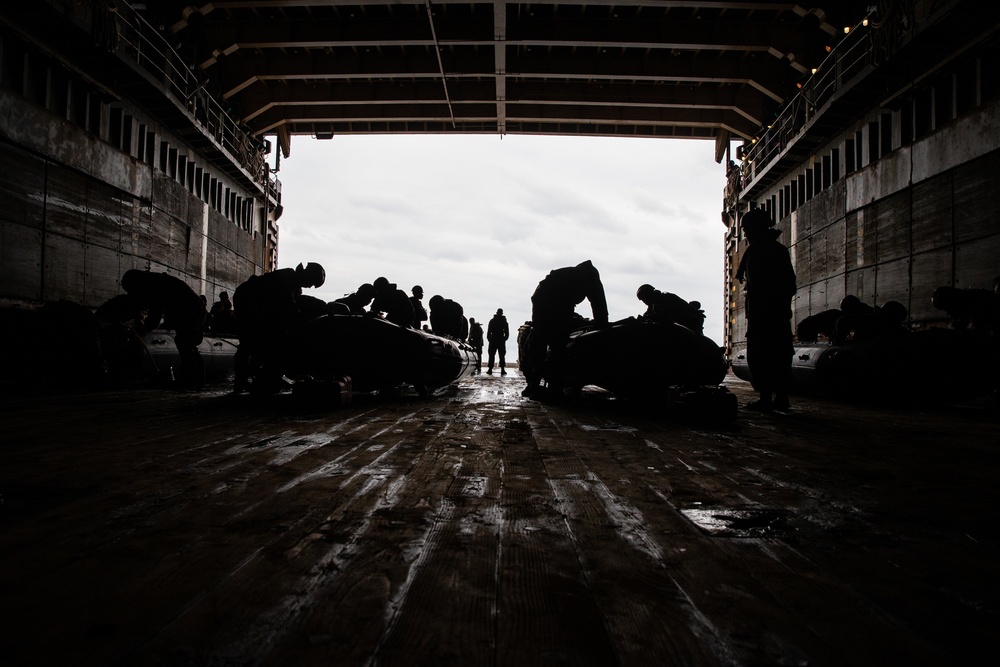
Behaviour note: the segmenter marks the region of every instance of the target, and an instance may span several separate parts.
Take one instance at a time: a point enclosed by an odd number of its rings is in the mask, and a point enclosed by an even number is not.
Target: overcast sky
[[[282,159],[277,177],[281,181],[284,212],[279,222],[279,267],[293,267],[300,262],[319,261],[328,272],[325,286],[306,292],[329,302],[382,275],[408,293],[416,283],[425,289],[424,305],[435,293],[462,303],[466,315],[486,324],[498,308],[503,308],[515,338],[517,326],[530,319],[531,293],[549,271],[591,259],[602,275],[612,321],[641,313],[645,309],[634,293],[643,282],[701,303],[707,315],[705,335],[722,344],[724,227],[720,215],[725,179],[724,166],[714,161],[714,142],[693,140],[471,135],[351,136],[322,141],[294,136],[290,157]],[[587,318],[592,314],[586,301],[576,309]]]

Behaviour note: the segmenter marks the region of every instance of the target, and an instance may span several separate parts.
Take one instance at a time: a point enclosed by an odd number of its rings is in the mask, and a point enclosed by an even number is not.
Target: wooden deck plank
[[[802,399],[788,416],[742,414],[736,423],[718,426],[687,422],[594,396],[558,406],[522,399],[516,371],[509,376],[472,377],[440,396],[365,398],[337,411],[308,410],[285,395],[264,404],[218,391],[190,394],[150,391],[12,397],[0,407],[0,583],[9,617],[0,634],[11,664],[80,661],[140,664],[553,664],[972,664],[992,643],[1000,601],[1000,546],[991,517],[1000,500],[996,419],[963,412],[870,408]],[[751,509],[781,512],[777,530],[763,535],[714,534],[694,522],[698,515]]]

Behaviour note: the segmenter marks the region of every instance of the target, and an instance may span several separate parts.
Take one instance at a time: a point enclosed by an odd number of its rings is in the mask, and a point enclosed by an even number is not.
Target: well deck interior
[[[152,389],[53,396],[7,396],[2,403],[0,578],[5,620],[0,629],[7,665],[71,664],[186,665],[780,665],[970,665],[995,654],[1000,594],[997,421],[989,412],[854,405],[800,397],[786,416],[742,412],[733,423],[715,424],[644,409],[591,392],[573,404],[548,404],[521,398],[522,380],[515,370],[508,376],[473,376],[437,396],[361,397],[340,409],[311,409],[284,395],[265,402],[219,389],[188,393]],[[751,397],[748,384],[730,377],[726,383],[744,405]]]

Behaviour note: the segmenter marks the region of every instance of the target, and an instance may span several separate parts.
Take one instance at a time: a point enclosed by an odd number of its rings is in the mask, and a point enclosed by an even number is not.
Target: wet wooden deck
[[[470,378],[440,397],[364,400],[335,411],[306,412],[287,397],[265,404],[219,391],[189,394],[154,391],[51,397],[5,397],[0,454],[0,591],[3,664],[265,665],[969,665],[994,656],[1000,622],[1000,540],[996,517],[1000,467],[997,420],[978,413],[875,410],[801,399],[789,416],[746,414],[727,427],[693,423],[639,411],[594,396],[576,406],[554,406],[520,398],[521,379],[513,374]],[[729,386],[747,403],[747,385],[735,380]]]

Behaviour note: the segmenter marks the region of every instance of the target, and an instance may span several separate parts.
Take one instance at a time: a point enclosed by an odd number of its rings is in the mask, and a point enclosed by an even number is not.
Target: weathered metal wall
[[[947,314],[934,308],[930,299],[937,286],[990,289],[995,276],[1000,275],[1000,170],[996,169],[1000,156],[1000,102],[994,101],[959,122],[951,123],[929,137],[892,152],[873,163],[840,178],[777,222],[782,242],[790,248],[797,277],[798,291],[794,301],[794,322],[827,309],[837,307],[848,293],[873,306],[894,299],[908,308],[913,329],[947,325]],[[730,353],[746,345],[743,289],[730,293]],[[730,266],[735,267],[746,246],[743,240]],[[780,185],[761,199],[779,197]],[[843,141],[833,146],[845,148]]]
[[[265,254],[262,236],[235,224],[170,176],[37,106],[0,90],[0,169],[0,187],[4,204],[0,209],[0,302],[24,305],[66,299],[94,308],[121,291],[117,281],[130,268],[148,269],[176,274],[211,301],[255,273],[260,273]]]
[[[995,193],[1000,191],[1000,173],[991,167],[1000,159],[999,151],[845,215],[842,185],[830,189],[799,212],[779,222],[783,242],[791,248],[799,288],[794,303],[794,322],[829,308],[837,308],[845,295],[852,294],[869,304],[882,304],[889,300],[901,301],[909,310],[911,324],[916,328],[946,324],[946,314],[932,306],[931,297],[935,288],[945,285],[963,288],[989,288],[1000,269],[1000,205]],[[735,310],[737,344],[745,338],[743,300],[738,298]]]

